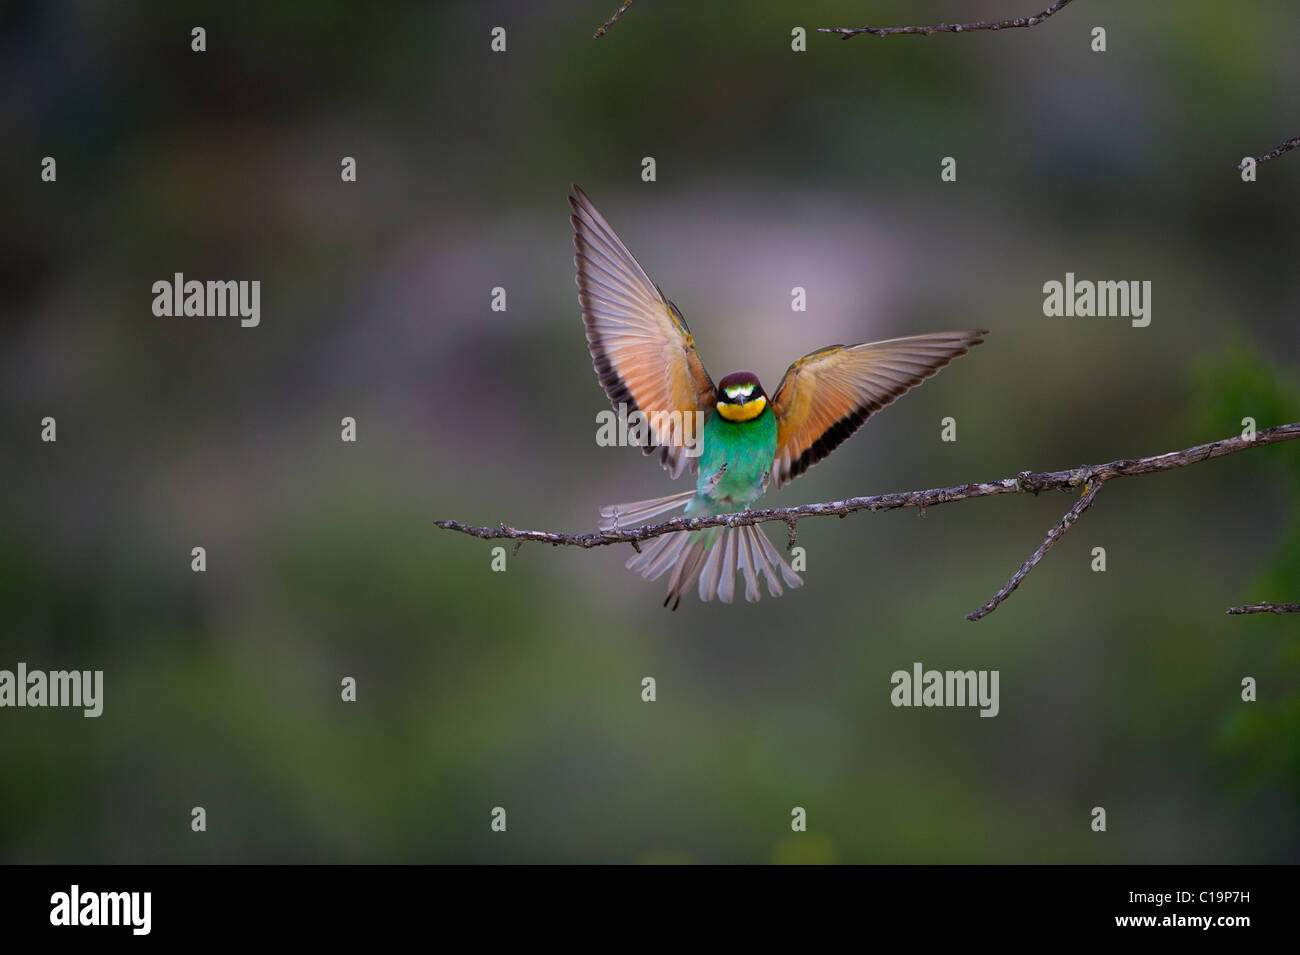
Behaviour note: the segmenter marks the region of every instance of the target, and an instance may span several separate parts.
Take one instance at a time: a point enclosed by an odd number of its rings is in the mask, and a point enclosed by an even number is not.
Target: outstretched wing
[[[696,351],[693,338],[678,308],[668,301],[580,188],[575,185],[571,202],[574,233],[576,277],[588,345],[599,380],[615,408],[624,403],[629,414],[638,410],[649,418],[645,453],[660,445],[660,460],[675,478],[689,465],[693,468],[697,459],[684,453],[683,436],[697,441],[695,411],[710,413],[716,404],[715,388]]]
[[[870,416],[982,341],[986,330],[975,330],[935,333],[850,346],[838,345],[820,349],[796,361],[787,371],[773,397],[772,406],[778,422],[777,449],[772,468],[773,486],[781,487],[832,452]]]

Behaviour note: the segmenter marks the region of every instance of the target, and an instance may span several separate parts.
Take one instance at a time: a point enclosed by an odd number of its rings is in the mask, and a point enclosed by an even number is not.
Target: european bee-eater
[[[770,399],[753,372],[737,371],[714,383],[702,363],[682,313],[662,293],[580,188],[570,197],[580,306],[596,375],[616,410],[639,411],[649,422],[641,449],[648,454],[658,448],[661,462],[675,479],[687,469],[698,474],[695,488],[665,497],[601,508],[601,529],[631,526],[684,506],[685,516],[706,516],[745,510],[771,486],[780,488],[829,454],[873,414],[976,345],[987,331],[978,329],[927,334],[849,346],[837,345],[819,349],[792,363]],[[756,525],[677,532],[654,538],[626,563],[651,581],[671,571],[665,603],[676,609],[684,592],[697,584],[700,599],[732,602],[738,569],[745,577],[747,601],[759,600],[758,574],[764,575],[771,597],[783,594],[777,572],[790,588],[803,582]],[[702,412],[703,432],[695,435],[696,412]]]

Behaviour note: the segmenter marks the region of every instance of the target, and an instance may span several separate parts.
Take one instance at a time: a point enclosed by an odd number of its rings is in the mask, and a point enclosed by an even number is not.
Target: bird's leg
[[[714,474],[710,478],[703,490],[704,494],[711,494],[717,487],[729,466],[724,462]]]

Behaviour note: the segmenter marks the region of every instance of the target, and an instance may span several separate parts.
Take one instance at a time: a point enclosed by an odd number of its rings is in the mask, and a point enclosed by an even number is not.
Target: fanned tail
[[[696,586],[701,600],[709,601],[716,597],[725,604],[734,600],[737,572],[744,575],[746,600],[752,602],[760,600],[759,574],[765,578],[769,595],[776,597],[783,595],[782,578],[788,588],[798,588],[803,582],[757,526],[745,525],[732,528],[712,528],[696,532],[679,531],[656,538],[628,561],[627,566],[649,580],[657,579],[671,569],[665,605],[676,611],[683,595]]]
[[[692,489],[668,496],[623,504],[603,506],[600,511],[601,517],[599,524],[599,530],[613,530],[634,526],[645,522],[651,518],[683,506],[695,496],[696,490]]]
[[[803,582],[757,525],[716,527],[694,532],[679,531],[652,538],[625,565],[648,580],[655,580],[671,571],[664,605],[676,610],[683,595],[696,586],[702,601],[710,601],[716,596],[721,602],[730,603],[734,600],[738,572],[744,576],[746,601],[754,602],[760,600],[759,575],[765,578],[769,594],[774,598],[783,595],[782,579],[789,588],[801,587]],[[688,490],[673,495],[601,508],[600,530],[610,530],[632,527],[686,505],[696,494],[696,490]]]

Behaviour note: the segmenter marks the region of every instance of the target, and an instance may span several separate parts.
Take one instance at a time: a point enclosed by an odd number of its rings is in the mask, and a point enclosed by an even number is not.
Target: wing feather
[[[789,482],[829,454],[875,413],[981,342],[986,330],[974,330],[934,333],[850,346],[836,345],[810,353],[790,366],[774,395],[772,404],[778,423],[777,449],[771,471],[775,488]]]
[[[599,380],[616,411],[622,403],[629,414],[637,410],[650,417],[645,453],[660,447],[660,460],[675,478],[697,461],[684,453],[681,434],[667,423],[679,419],[693,435],[694,411],[711,412],[716,401],[714,385],[698,355],[690,332],[679,310],[668,301],[580,188],[575,185],[570,202],[574,232],[576,279],[590,354]],[[656,419],[655,414],[681,413],[679,418]]]

